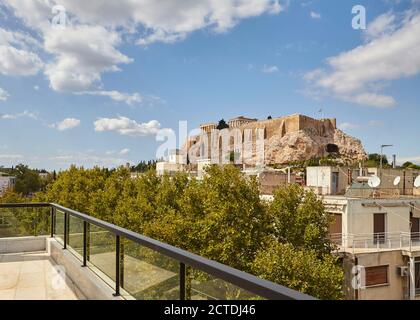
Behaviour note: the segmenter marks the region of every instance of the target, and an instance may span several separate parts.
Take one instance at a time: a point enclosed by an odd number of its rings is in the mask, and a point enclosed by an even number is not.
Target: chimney
[[[396,156],[394,153],[393,158],[393,167],[395,170],[396,166]]]

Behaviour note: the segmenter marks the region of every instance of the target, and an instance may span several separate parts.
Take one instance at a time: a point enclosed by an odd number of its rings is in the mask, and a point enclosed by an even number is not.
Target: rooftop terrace
[[[162,300],[182,300],[277,299],[314,299],[312,297],[183,250],[56,204],[42,203],[28,204],[0,204],[0,299],[50,299],[69,300],[73,299]]]

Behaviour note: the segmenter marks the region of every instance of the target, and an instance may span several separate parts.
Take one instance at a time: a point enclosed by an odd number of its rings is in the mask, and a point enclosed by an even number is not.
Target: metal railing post
[[[125,250],[124,241],[121,241],[120,246],[120,284],[121,288],[124,288],[124,264]]]
[[[51,207],[51,221],[50,225],[51,231],[51,238],[55,237],[54,236],[55,230],[55,208],[53,207]]]
[[[64,249],[68,248],[67,247],[68,233],[68,213],[66,212],[64,212],[64,236],[63,243],[64,241],[63,248]]]
[[[116,265],[115,272],[116,270],[115,279],[115,291],[114,296],[119,296],[120,294],[120,236],[118,235],[116,235]]]
[[[85,221],[83,221],[83,263],[82,267],[86,267],[87,265],[87,222]]]
[[[181,262],[180,264],[179,275],[180,294],[180,300],[186,300],[186,268],[185,264]]]

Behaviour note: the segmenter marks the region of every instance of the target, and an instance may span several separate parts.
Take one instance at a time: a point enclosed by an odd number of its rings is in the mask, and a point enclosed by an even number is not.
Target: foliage
[[[218,130],[222,130],[226,128],[229,128],[229,126],[224,119],[221,119],[218,123],[217,128]]]
[[[405,169],[411,169],[420,170],[420,165],[417,165],[411,162],[406,162],[401,166]]]
[[[269,207],[269,211],[273,221],[273,234],[278,241],[283,243],[288,242],[297,248],[308,249],[312,249],[322,254],[331,252],[333,248],[332,244],[328,238],[328,230],[331,220],[331,216],[325,212],[325,209],[323,204],[312,191],[306,191],[301,187],[295,184],[279,187],[274,193],[274,199]]]
[[[310,295],[315,296],[321,299],[342,299],[343,295],[341,285],[343,277],[343,270],[338,266],[337,259],[331,255],[324,255],[320,260],[318,252],[311,250],[296,249],[292,244],[284,244],[276,241],[272,241],[269,245],[258,253],[253,265],[253,271],[261,277],[266,279]]]
[[[15,191],[22,194],[26,196],[41,190],[49,182],[44,182],[39,175],[40,171],[31,169],[29,167],[22,164],[18,164],[15,168],[7,169],[1,169],[6,173],[12,176],[16,177]]]
[[[381,155],[376,153],[374,153],[368,155],[368,160],[364,163],[365,167],[379,167],[380,165],[381,160]],[[382,158],[383,167],[385,168],[389,168],[390,166],[386,155],[383,155]]]
[[[150,160],[148,161],[143,161],[139,162],[136,166],[132,166],[131,168],[131,172],[145,172],[156,168],[156,161],[154,160]]]

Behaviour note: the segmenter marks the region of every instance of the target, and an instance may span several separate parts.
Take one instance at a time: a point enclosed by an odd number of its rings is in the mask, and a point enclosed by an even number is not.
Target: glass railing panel
[[[46,235],[50,234],[50,225],[51,209],[47,207],[36,207],[32,208],[28,207],[22,208],[0,208],[0,238],[13,237],[36,236]]]
[[[180,298],[179,283],[179,262],[150,249],[128,240],[124,239],[123,244],[122,274],[121,285],[130,295],[139,300],[175,300]]]
[[[237,286],[201,271],[187,267],[187,299],[196,300],[262,300],[263,298]]]
[[[79,218],[70,215],[69,220],[69,231],[68,242],[69,240],[68,246],[71,251],[75,254],[75,256],[81,260],[83,259],[83,221]]]
[[[59,210],[55,210],[55,230],[54,235],[56,239],[59,243],[64,244],[64,224],[65,216],[64,212]]]
[[[114,234],[106,230],[95,225],[89,224],[89,240],[88,259],[89,265],[92,269],[94,271],[109,284],[112,286],[113,284],[107,281],[106,277],[115,282],[116,264],[116,242]]]

